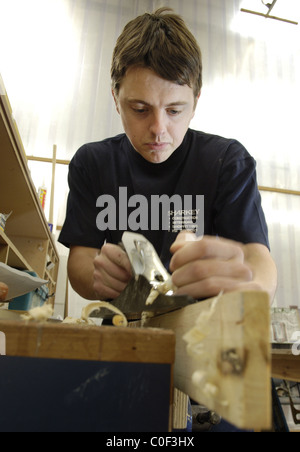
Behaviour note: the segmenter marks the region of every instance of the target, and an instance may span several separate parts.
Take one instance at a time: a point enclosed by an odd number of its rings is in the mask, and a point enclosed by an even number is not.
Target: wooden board
[[[34,322],[30,323],[18,321],[0,321],[0,331],[6,335],[6,356],[64,359],[71,359],[97,361],[164,363],[174,364],[175,354],[175,336],[172,331],[145,329],[134,330],[127,328],[119,328],[107,326],[84,326],[50,323],[39,324]]]
[[[271,351],[269,339],[270,312],[268,295],[262,292],[251,292],[241,293],[235,292],[201,302],[170,313],[149,319],[144,323],[144,327],[154,327],[172,329],[176,335],[176,354],[174,372],[174,386],[191,397],[195,401],[215,411],[225,419],[242,429],[269,429],[271,425]],[[189,345],[186,339],[187,332],[194,343]],[[131,327],[140,326],[136,321]]]

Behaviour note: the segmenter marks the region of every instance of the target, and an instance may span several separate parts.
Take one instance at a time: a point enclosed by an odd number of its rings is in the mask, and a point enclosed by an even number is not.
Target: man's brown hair
[[[182,85],[187,85],[193,89],[195,97],[199,95],[202,85],[202,62],[201,51],[194,36],[187,27],[183,19],[171,9],[163,7],[152,13],[146,13],[134,19],[127,24],[118,39],[113,54],[111,70],[112,87],[116,95],[118,95],[121,82],[126,73],[127,69],[132,66],[139,66],[152,69],[157,75],[169,81]]]

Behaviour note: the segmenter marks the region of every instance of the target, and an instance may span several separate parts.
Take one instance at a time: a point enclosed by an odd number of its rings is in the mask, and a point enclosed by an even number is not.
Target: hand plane
[[[172,283],[171,276],[163,265],[156,251],[153,246],[143,235],[130,232],[124,232],[121,245],[127,254],[133,270],[133,277],[128,284],[124,291],[115,299],[109,302],[125,314],[128,320],[132,320],[141,319],[142,312],[152,312],[156,314],[161,314],[198,302],[190,296],[174,294],[175,288]],[[112,314],[104,310],[100,312],[102,318],[111,318]]]

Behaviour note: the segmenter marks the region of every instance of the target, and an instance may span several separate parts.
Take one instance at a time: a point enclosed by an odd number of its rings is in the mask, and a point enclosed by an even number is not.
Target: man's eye
[[[138,114],[142,114],[146,112],[147,110],[143,108],[134,108],[133,111]]]
[[[172,110],[168,110],[168,113],[173,116],[179,115],[181,112],[180,110],[170,109]]]

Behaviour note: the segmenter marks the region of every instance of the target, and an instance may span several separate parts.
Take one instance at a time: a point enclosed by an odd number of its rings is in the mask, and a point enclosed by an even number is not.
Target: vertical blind
[[[191,126],[196,129],[239,139],[256,159],[259,185],[300,192],[300,154],[298,134],[300,91],[300,39],[299,27],[240,13],[241,7],[252,8],[261,4],[261,0],[163,0],[0,0],[1,27],[0,32],[0,69],[27,154],[42,157],[51,157],[53,143],[59,148],[57,158],[70,160],[78,148],[84,143],[98,140],[123,132],[120,119],[115,109],[110,90],[110,66],[112,52],[117,38],[128,21],[136,16],[163,6],[170,6],[184,18],[200,44],[203,53],[204,83],[201,99]],[[299,228],[300,196],[264,191],[262,197],[270,232],[271,249],[279,270],[279,284],[276,300],[278,306],[300,305],[300,239]],[[64,204],[60,204],[62,190],[67,193],[67,169],[60,169],[57,178],[56,212],[62,222]],[[41,170],[37,163],[31,163],[31,171],[37,185],[41,184],[41,172],[48,178],[48,169]],[[298,13],[292,0],[280,0],[276,3],[286,3],[286,15]]]

